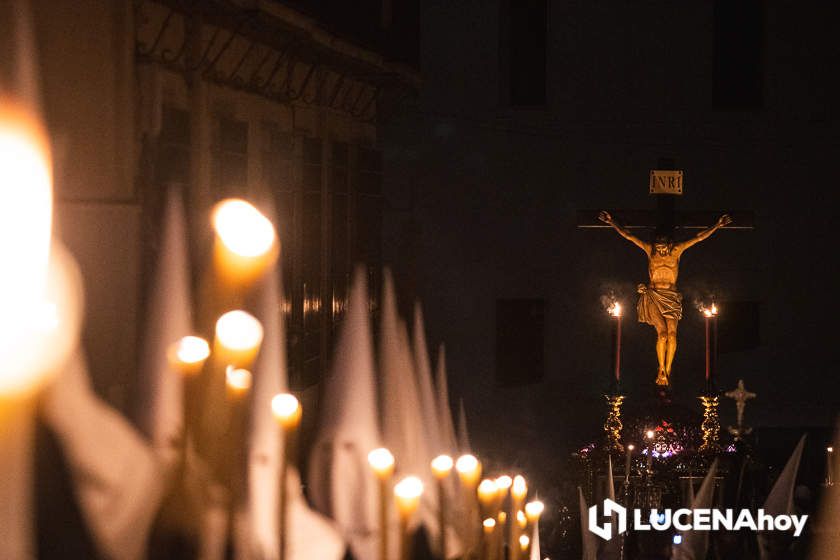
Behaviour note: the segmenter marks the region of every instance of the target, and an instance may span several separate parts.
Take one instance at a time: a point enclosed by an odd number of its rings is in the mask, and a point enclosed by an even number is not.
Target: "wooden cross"
[[[689,211],[677,211],[675,202],[678,196],[682,196],[683,184],[683,171],[673,170],[673,160],[660,159],[657,171],[652,169],[649,190],[656,200],[656,208],[652,210],[616,210],[606,209],[621,226],[627,229],[652,229],[670,236],[677,229],[692,230],[709,228],[722,214],[727,213],[733,221],[722,229],[731,229],[750,230],[754,228],[754,212],[744,210],[727,211],[713,210]],[[598,219],[599,212],[603,209],[597,210],[579,210],[577,216],[577,227],[586,229],[593,228],[607,228],[612,227]]]

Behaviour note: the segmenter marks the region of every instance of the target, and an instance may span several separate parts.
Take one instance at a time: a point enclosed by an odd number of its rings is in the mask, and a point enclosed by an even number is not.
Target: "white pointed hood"
[[[141,429],[151,441],[154,448],[164,455],[166,461],[173,461],[177,458],[179,442],[184,435],[183,382],[181,374],[172,367],[168,360],[168,348],[183,337],[192,334],[193,329],[191,308],[190,271],[184,210],[182,196],[179,190],[172,188],[168,193],[164,214],[160,247],[157,264],[147,300],[147,309],[139,375],[137,418]]]
[[[420,303],[416,302],[414,312],[413,344],[414,358],[414,369],[419,393],[424,430],[426,434],[425,438],[430,452],[434,456],[444,452],[449,452],[442,442],[441,433],[429,356],[426,340],[422,309]]]
[[[439,424],[441,439],[441,443],[448,454],[456,456],[459,449],[457,437],[455,430],[449,396],[446,363],[445,347],[442,343],[439,348],[436,374],[437,406]]]
[[[328,376],[324,379],[320,424],[311,452],[308,476],[310,496],[316,508],[334,520],[344,537],[349,543],[354,556],[360,560],[376,559],[379,524],[378,511],[378,483],[367,462],[367,456],[370,451],[380,446],[372,340],[370,328],[369,305],[365,268],[360,266],[355,271],[347,312],[339,335],[332,367]]]

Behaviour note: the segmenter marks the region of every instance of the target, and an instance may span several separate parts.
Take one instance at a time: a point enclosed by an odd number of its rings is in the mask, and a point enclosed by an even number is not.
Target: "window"
[[[332,257],[331,307],[330,312],[334,335],[344,315],[348,296],[351,270],[350,252],[349,209],[349,148],[347,144],[342,142],[332,142],[329,184],[332,217],[331,228],[332,241],[331,245]]]
[[[381,237],[383,213],[382,182],[382,153],[374,148],[361,147],[358,151],[358,158],[355,179],[355,199],[356,211],[354,215],[355,227],[355,261],[368,265],[369,273],[368,284],[373,310],[378,307],[382,261]]]
[[[243,196],[247,188],[248,131],[248,123],[223,116],[218,116],[215,143],[214,172],[213,177],[215,193],[218,199],[230,196]]]
[[[323,295],[322,288],[322,263],[325,257],[325,248],[322,233],[322,200],[321,183],[323,170],[322,161],[322,139],[303,137],[303,179],[301,268],[303,304],[303,366],[301,384],[307,386],[316,383],[320,378],[323,363],[322,334]]]

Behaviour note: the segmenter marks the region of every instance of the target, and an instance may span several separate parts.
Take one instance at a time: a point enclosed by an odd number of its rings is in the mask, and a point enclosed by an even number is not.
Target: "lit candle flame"
[[[236,255],[248,258],[259,257],[269,252],[273,245],[276,237],[274,228],[271,222],[251,204],[241,199],[228,199],[218,203],[213,213],[213,223],[216,231],[225,246]]]
[[[523,552],[527,550],[530,544],[530,538],[526,535],[520,535],[519,540],[520,548]]]
[[[204,361],[210,355],[210,350],[207,341],[202,338],[194,336],[185,336],[177,344],[176,355],[179,360],[185,363],[194,363]]]
[[[529,522],[534,523],[538,521],[544,510],[544,503],[540,501],[537,500],[530,502],[525,505],[525,514]]]
[[[369,452],[367,458],[370,466],[377,476],[381,479],[385,479],[389,477],[393,474],[395,460],[393,455],[387,448],[378,448]]]
[[[442,479],[448,476],[454,466],[454,460],[449,456],[444,454],[436,457],[431,461],[431,468],[433,472],[438,479]]]
[[[409,516],[417,509],[421,495],[423,494],[424,488],[422,481],[417,476],[407,476],[395,485],[394,492],[400,514],[405,517]]]
[[[52,246],[51,237],[53,199],[50,149],[46,134],[40,122],[32,113],[13,101],[5,98],[0,101],[0,249],[5,267],[0,279],[0,395],[24,393],[38,387],[47,375],[55,372],[75,345],[81,316],[81,296],[78,272],[72,258],[59,244]]]
[[[608,307],[608,312],[611,316],[616,317],[620,317],[622,313],[622,309],[621,304],[617,301],[613,301],[609,308]]]
[[[301,415],[301,408],[299,400],[293,395],[288,393],[282,393],[274,396],[271,401],[271,406],[272,412],[275,418],[282,427],[287,430],[296,427],[299,422]]]
[[[489,479],[485,479],[478,485],[477,494],[480,502],[484,507],[489,507],[495,499],[499,490],[494,480]]]
[[[188,374],[198,373],[201,369],[201,367],[210,354],[209,344],[203,338],[195,336],[185,336],[171,346],[169,350],[169,358],[171,364],[183,373]]]
[[[252,382],[252,375],[250,371],[242,368],[236,368],[232,366],[228,366],[226,370],[226,382],[231,391],[237,394],[241,394],[246,392],[250,389]]]
[[[495,481],[497,486],[500,490],[507,491],[511,486],[514,480],[508,475],[503,475],[498,477]]]
[[[465,485],[472,486],[477,484],[481,475],[481,465],[477,458],[470,454],[466,454],[459,457],[454,466],[459,474],[461,480]]]
[[[237,310],[225,313],[216,322],[216,337],[221,346],[237,357],[254,355],[262,342],[263,334],[263,327],[257,319],[245,311]]]
[[[711,303],[713,304],[709,307],[702,306],[701,311],[705,317],[710,318],[718,315],[718,309],[715,303]]]
[[[527,485],[526,481],[524,477],[520,475],[516,475],[513,480],[511,491],[512,496],[516,499],[520,500],[524,499],[527,493]]]

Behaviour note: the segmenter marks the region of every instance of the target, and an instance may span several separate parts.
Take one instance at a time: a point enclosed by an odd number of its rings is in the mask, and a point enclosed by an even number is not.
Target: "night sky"
[[[686,210],[753,210],[757,226],[754,231],[722,231],[683,255],[678,285],[686,298],[672,380],[677,401],[697,409],[703,374],[703,323],[691,300],[712,292],[719,301],[750,301],[759,309],[758,347],[720,354],[720,386],[728,391],[741,379],[760,396],[747,406],[747,423],[757,427],[827,427],[833,423],[840,403],[836,336],[837,216],[838,86],[834,73],[839,55],[824,8],[748,2],[745,13],[721,14],[715,4],[548,2],[544,103],[529,107],[510,106],[510,77],[528,74],[510,70],[511,48],[504,44],[514,18],[506,2],[422,2],[420,64],[424,80],[422,90],[383,129],[387,206],[383,244],[405,298],[419,297],[425,306],[430,344],[447,344],[452,391],[465,400],[473,443],[505,464],[532,467],[545,462],[560,463],[570,450],[599,435],[605,410],[601,394],[609,380],[610,325],[599,298],[613,291],[630,311],[624,322],[624,377],[629,401],[640,403],[651,398],[656,370],[653,328],[635,321],[636,284],[647,280],[646,255],[610,230],[576,229],[578,209],[654,208],[647,191],[648,174],[662,157],[671,158],[685,173],[685,192],[677,206]],[[544,378],[539,382],[500,388],[494,380],[496,299],[539,298],[546,300]],[[734,403],[723,398],[722,425],[734,423]]]

